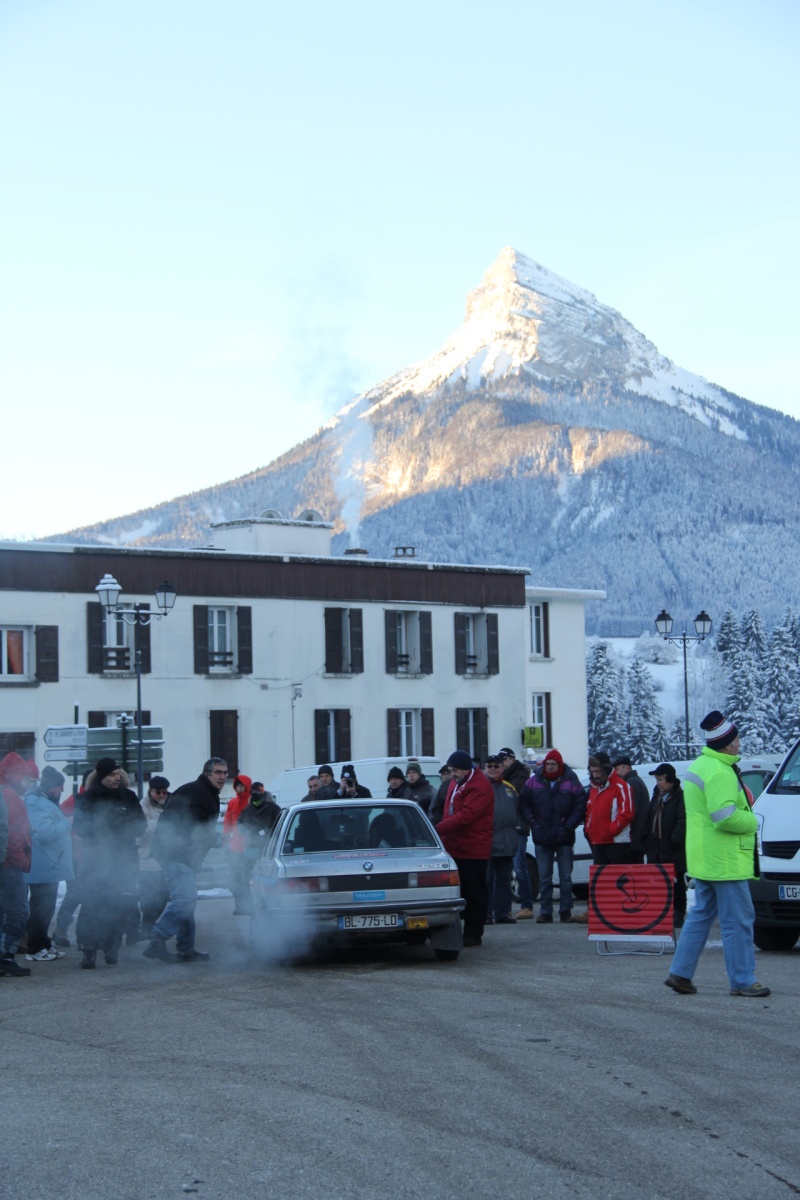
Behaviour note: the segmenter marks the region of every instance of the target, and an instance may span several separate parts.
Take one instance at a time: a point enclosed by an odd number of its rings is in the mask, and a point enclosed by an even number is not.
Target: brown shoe
[[[572,918],[572,923],[588,924],[589,915],[588,911],[573,913]]]
[[[525,907],[519,909],[516,915],[516,920],[521,920],[532,919],[534,915],[532,909]]]

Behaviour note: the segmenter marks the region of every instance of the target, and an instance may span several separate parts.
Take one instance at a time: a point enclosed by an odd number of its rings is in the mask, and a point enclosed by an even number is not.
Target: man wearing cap
[[[571,923],[573,899],[572,884],[573,852],[576,829],[584,819],[586,804],[585,790],[573,769],[565,764],[559,750],[553,749],[547,753],[543,763],[526,782],[522,792],[521,803],[523,818],[529,823],[535,847],[540,886],[540,913],[536,923],[553,923],[553,866],[557,862],[559,875],[559,914],[561,923]]]
[[[634,813],[631,789],[613,770],[609,756],[604,752],[598,752],[590,758],[588,763],[591,785],[587,802],[584,831],[592,849],[594,865],[616,865],[629,863],[630,827]]]
[[[442,818],[437,825],[437,830],[448,853],[455,859],[461,882],[461,894],[466,903],[462,916],[464,921],[464,947],[481,946],[488,905],[487,869],[492,847],[494,806],[494,791],[488,779],[473,763],[470,754],[457,749],[447,760],[454,776],[449,785]]]
[[[343,798],[372,798],[372,794],[370,790],[358,782],[354,766],[352,763],[347,763],[342,767],[339,791],[339,796]]]
[[[424,774],[421,764],[415,760],[410,760],[407,765],[406,772],[406,780],[409,791],[409,798],[413,799],[426,814],[430,812],[430,807],[436,795],[436,791]]]
[[[525,920],[533,918],[533,907],[534,901],[527,861],[527,849],[529,830],[524,818],[514,859],[514,873],[516,877],[520,907],[516,915],[517,919]],[[517,759],[513,749],[505,745],[497,752],[503,763],[503,779],[511,785],[520,796],[531,772],[524,764]]]
[[[650,796],[647,785],[634,769],[630,759],[626,756],[618,756],[612,763],[613,768],[619,777],[627,783],[631,790],[634,808],[634,815],[630,828],[630,843],[628,849],[628,861],[633,864],[642,864],[644,860],[643,832],[650,801]]]
[[[387,798],[404,799],[410,799],[410,790],[403,772],[401,768],[394,766],[389,769],[387,777]]]
[[[169,894],[162,866],[152,857],[151,846],[157,825],[169,799],[170,781],[163,775],[152,775],[148,782],[147,793],[140,804],[147,821],[147,829],[138,840],[140,873],[139,878],[140,937],[147,940],[152,936],[152,927],[167,902]]]
[[[731,995],[758,998],[769,996],[771,990],[756,981],[753,939],[754,911],[748,881],[757,876],[756,845],[757,821],[737,769],[740,745],[737,727],[718,710],[711,711],[701,723],[707,739],[700,756],[692,762],[684,780],[686,819],[686,853],[688,873],[694,877],[695,904],[688,912],[665,984],[680,994],[695,994],[697,989],[692,980],[714,919],[720,919],[724,957]]]
[[[675,869],[674,894],[675,926],[682,926],[686,910],[686,888],[685,884],[686,860],[685,850],[686,818],[683,792],[673,764],[661,763],[651,774],[655,779],[655,785],[643,828],[643,842],[648,864],[672,864]]]
[[[318,774],[320,785],[314,798],[318,800],[337,799],[339,796],[339,786],[336,784],[332,767],[328,764],[322,764],[318,770]]]
[[[514,855],[517,849],[521,824],[520,799],[516,791],[503,777],[503,758],[499,755],[488,755],[486,762],[486,773],[494,792],[493,836],[488,871],[488,911],[487,924],[513,924],[517,921],[512,914],[512,890],[511,885]]]

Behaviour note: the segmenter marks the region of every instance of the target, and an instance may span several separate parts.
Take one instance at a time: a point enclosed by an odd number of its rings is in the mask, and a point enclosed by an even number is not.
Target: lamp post
[[[168,616],[176,602],[177,594],[173,586],[165,581],[154,592],[159,611],[154,611],[148,606],[137,602],[128,608],[120,605],[121,586],[112,575],[106,573],[95,588],[105,613],[122,619],[128,624],[135,626],[149,625],[153,620]],[[137,789],[140,802],[143,797],[143,748],[142,725],[141,684],[141,654],[137,637],[135,655],[137,690]]]
[[[671,636],[673,625],[673,620],[667,610],[663,609],[655,619],[658,634],[666,641],[677,646],[682,646],[683,654],[684,688],[685,751],[686,760],[690,759],[689,746],[689,716],[687,646],[688,642],[696,641],[701,642],[709,635],[712,625],[712,620],[705,610],[701,611],[694,620],[696,635],[688,635],[684,627],[682,633]]]

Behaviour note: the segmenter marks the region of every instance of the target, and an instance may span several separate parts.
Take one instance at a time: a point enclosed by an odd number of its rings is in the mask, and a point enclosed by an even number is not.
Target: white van
[[[768,951],[790,951],[800,938],[800,739],[798,739],[756,801],[753,809],[758,821],[757,841],[761,878],[751,881],[750,887],[755,910],[754,942],[760,949]]]
[[[349,760],[352,764],[359,784],[369,789],[374,798],[384,798],[387,794],[388,788],[387,777],[389,769],[394,766],[399,767],[405,775],[409,761],[417,761],[434,788],[438,788],[440,781],[439,777],[440,759],[420,756],[415,758],[407,757]],[[283,808],[298,802],[308,793],[307,782],[310,776],[317,774],[318,764],[284,770],[278,774],[268,786],[276,802]],[[345,762],[334,762],[329,764],[334,771],[334,778],[338,784]]]

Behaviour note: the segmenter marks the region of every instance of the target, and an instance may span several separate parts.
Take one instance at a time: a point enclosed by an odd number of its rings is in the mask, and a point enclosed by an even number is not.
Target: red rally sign
[[[661,940],[673,937],[675,868],[672,864],[635,865],[612,865],[591,866],[590,872],[588,936],[594,940],[620,939],[641,941],[653,938]]]

